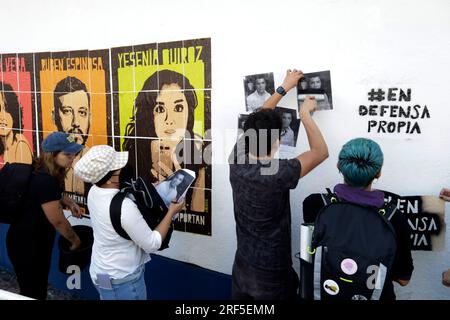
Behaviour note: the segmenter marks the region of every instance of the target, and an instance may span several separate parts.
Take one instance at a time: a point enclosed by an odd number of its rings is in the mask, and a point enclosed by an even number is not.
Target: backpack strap
[[[121,221],[121,212],[122,204],[126,195],[126,193],[121,191],[116,194],[113,198],[110,205],[110,217],[112,225],[115,231],[122,237],[128,240],[132,240],[131,239],[124,229],[122,228]]]
[[[326,188],[327,193],[325,194],[321,194],[321,196],[325,206],[331,204],[331,203],[335,203],[339,202],[339,200],[336,194],[331,192],[332,191],[328,188]]]
[[[390,202],[389,203],[385,203],[384,206],[377,211],[389,221],[391,221],[392,218],[395,214],[397,210],[397,209],[396,205]]]

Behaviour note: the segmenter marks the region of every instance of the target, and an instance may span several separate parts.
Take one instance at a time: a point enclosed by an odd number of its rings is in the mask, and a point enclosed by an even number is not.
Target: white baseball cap
[[[76,176],[85,182],[90,183],[95,183],[101,180],[108,172],[117,170],[122,168],[128,163],[128,151],[122,152],[115,151],[113,147],[106,145],[96,145],[91,148],[74,166],[74,172]]]

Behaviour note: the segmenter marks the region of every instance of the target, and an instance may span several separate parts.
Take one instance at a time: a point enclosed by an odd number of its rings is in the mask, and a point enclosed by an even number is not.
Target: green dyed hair
[[[367,187],[381,170],[383,163],[383,153],[379,145],[373,140],[362,138],[357,138],[349,141],[343,146],[339,154],[338,166],[339,170],[343,175],[346,183],[351,186],[359,188],[363,188]]]

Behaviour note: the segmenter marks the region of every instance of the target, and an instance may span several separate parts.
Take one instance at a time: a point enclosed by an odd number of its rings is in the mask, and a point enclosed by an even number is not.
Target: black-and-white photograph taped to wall
[[[275,92],[274,85],[274,78],[273,73],[263,73],[265,74],[249,75],[244,77],[244,87],[246,107],[246,111],[251,112],[255,111],[262,107],[265,101]]]
[[[280,144],[286,146],[291,147],[295,147],[296,145],[300,124],[300,119],[297,118],[297,114],[296,110],[282,107],[276,107],[275,110],[280,116],[282,120],[282,127],[280,135]]]
[[[298,102],[299,111],[301,106],[304,101],[306,96],[313,96],[316,100],[318,105],[316,110],[329,110],[333,109],[332,95],[331,82],[330,71],[319,71],[321,72],[305,73],[303,78],[299,82],[297,86]]]
[[[187,169],[179,169],[172,174],[165,180],[156,185],[156,189],[158,193],[164,202],[167,208],[168,208],[173,200],[177,202],[185,196],[189,188],[194,181],[196,177],[196,175],[194,171]]]

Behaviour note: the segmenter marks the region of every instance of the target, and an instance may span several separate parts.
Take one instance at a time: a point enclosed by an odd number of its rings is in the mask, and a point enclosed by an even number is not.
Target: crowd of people
[[[38,299],[46,299],[48,278],[54,239],[57,231],[71,243],[71,250],[78,250],[81,241],[63,214],[63,206],[69,207],[75,217],[81,217],[79,206],[68,197],[62,197],[68,174],[74,175],[91,186],[87,200],[94,236],[90,270],[91,278],[102,299],[147,299],[147,292],[144,276],[145,265],[150,259],[150,253],[157,251],[168,232],[173,217],[187,205],[179,197],[177,187],[184,179],[184,175],[176,175],[169,181],[159,182],[178,168],[168,168],[160,159],[151,161],[152,169],[148,172],[166,195],[164,201],[168,208],[168,214],[153,230],[146,224],[136,204],[128,198],[122,203],[122,226],[131,239],[120,236],[112,225],[109,212],[110,204],[130,170],[128,166],[151,158],[153,150],[145,140],[149,157],[135,158],[135,153],[125,147],[134,143],[131,139],[124,142],[124,151],[117,151],[108,145],[92,146],[86,153],[83,132],[74,128],[73,132],[53,132],[43,141],[40,156],[32,162],[33,172],[27,193],[27,209],[18,221],[10,226],[7,236],[7,250],[19,283],[21,294]],[[255,96],[248,96],[248,106],[259,105],[256,94],[262,95],[263,106],[249,115],[244,125],[244,134],[237,141],[229,157],[230,181],[232,187],[237,246],[232,269],[232,299],[294,299],[298,296],[299,278],[292,264],[290,190],[295,189],[301,180],[329,157],[328,146],[312,115],[317,108],[317,101],[312,97],[306,97],[300,109],[300,117],[306,133],[309,146],[308,150],[291,159],[278,159],[274,157],[281,142],[292,144],[293,134],[288,127],[293,115],[289,113],[280,114],[274,110],[282,96],[302,82],[304,75],[300,70],[288,70],[281,86],[270,97],[264,89],[265,82],[257,78]],[[380,178],[383,165],[383,153],[379,145],[371,139],[357,138],[346,142],[340,150],[337,168],[344,179],[333,188],[338,199],[379,210],[385,205],[383,192],[373,188],[373,181]],[[410,229],[403,214],[397,213],[389,222],[395,232],[397,251],[380,299],[395,300],[393,281],[405,287],[410,280],[414,269],[410,243]],[[148,100],[147,94],[154,94],[154,117],[165,116],[170,111],[190,130],[193,124],[190,116],[196,104],[196,96],[181,96],[174,112],[165,108],[169,103],[162,91],[158,93],[142,92],[137,98],[136,113],[145,112],[144,102]],[[324,206],[320,193],[307,196],[304,203],[304,221],[313,223]],[[0,136],[0,148],[12,150],[30,150],[19,132],[4,132]],[[13,114],[9,97],[2,93],[0,97],[0,110]],[[159,136],[174,135],[170,128],[156,126],[151,128]],[[64,124],[66,98],[56,97],[61,103],[61,112],[57,118]],[[139,119],[134,118],[127,131],[135,133],[145,126],[135,126]],[[450,189],[443,188],[440,195],[443,200],[450,201]],[[86,93],[78,99],[81,105],[89,105],[89,98]],[[443,283],[450,286],[450,270],[443,274]],[[182,133],[168,149],[175,149],[185,135]],[[180,89],[177,83],[167,83],[164,88]],[[249,132],[255,133],[256,141],[249,140]],[[80,84],[76,94],[86,91]],[[31,162],[28,155],[21,158],[27,163]],[[16,121],[13,116],[3,121]],[[310,78],[310,86],[318,85]],[[205,169],[200,165],[195,172]],[[88,116],[87,108],[82,115]]]

